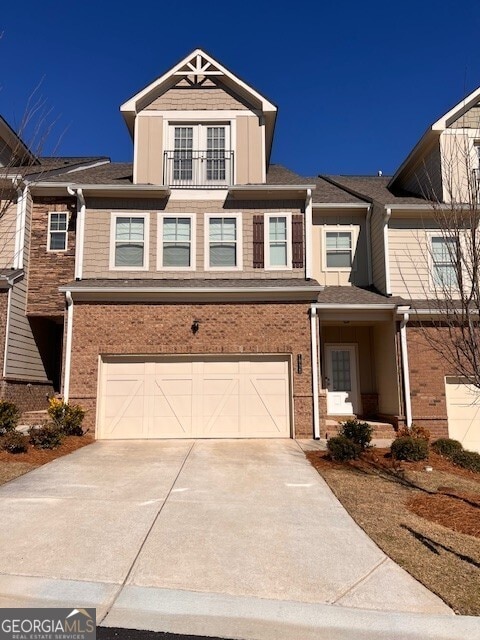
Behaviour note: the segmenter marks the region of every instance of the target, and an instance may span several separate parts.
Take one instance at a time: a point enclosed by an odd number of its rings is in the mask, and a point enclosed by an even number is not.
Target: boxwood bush
[[[342,436],[350,440],[354,443],[359,446],[362,451],[369,447],[372,438],[373,430],[372,426],[365,422],[361,422],[355,419],[353,420],[349,420],[343,423],[338,436]]]
[[[82,424],[85,414],[84,409],[79,405],[71,405],[56,398],[50,398],[48,412],[53,422],[65,435],[72,436],[80,436],[84,435]]]
[[[361,448],[359,445],[342,435],[341,435],[330,438],[327,442],[327,449],[332,460],[343,462],[357,458]]]
[[[34,426],[29,429],[29,438],[30,442],[34,447],[42,449],[52,449],[57,448],[61,444],[63,437],[61,430],[59,429],[57,425],[51,423],[40,427]]]
[[[453,439],[447,438],[441,438],[432,443],[431,448],[437,453],[448,458],[450,458],[456,453],[463,450],[462,444],[458,441]]]
[[[480,473],[480,454],[476,452],[464,450],[459,450],[454,453],[451,457],[452,462],[456,465],[469,470]]]
[[[1,448],[6,451],[14,454],[23,453],[27,451],[28,447],[28,440],[26,436],[17,431],[8,431],[0,440],[1,444]]]
[[[425,460],[428,456],[428,444],[427,440],[410,436],[404,436],[395,439],[391,446],[391,453],[393,458],[397,460],[412,461],[416,461]]]

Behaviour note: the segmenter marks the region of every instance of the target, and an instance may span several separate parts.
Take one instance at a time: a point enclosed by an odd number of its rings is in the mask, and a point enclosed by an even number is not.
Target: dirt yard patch
[[[36,468],[57,458],[68,454],[95,441],[92,435],[88,434],[81,436],[67,436],[57,449],[37,449],[31,446],[26,453],[13,454],[0,450],[0,484],[7,482]]]
[[[307,456],[351,515],[382,550],[428,588],[439,596],[459,614],[480,616],[480,475],[454,466],[451,462],[431,451],[428,462],[400,463],[392,461],[387,450],[373,449],[357,460],[346,463],[337,463],[329,460],[326,452],[308,452]],[[432,467],[433,471],[426,471],[427,466]]]

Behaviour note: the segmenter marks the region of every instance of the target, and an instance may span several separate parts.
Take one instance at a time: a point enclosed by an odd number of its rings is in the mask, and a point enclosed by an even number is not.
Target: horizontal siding
[[[9,204],[4,202],[0,205],[1,207],[0,212],[3,211],[3,207],[7,206],[5,211],[0,220],[0,268],[9,268],[13,265],[15,249],[15,243],[16,221],[17,207],[16,203]]]
[[[403,219],[391,219],[389,226],[389,241],[390,267],[392,291],[393,295],[401,295],[414,298],[422,298],[437,297],[430,288],[429,243],[429,233],[437,231],[434,225],[427,229],[421,220]]]
[[[120,200],[105,202],[89,200],[86,214],[83,278],[171,278],[175,279],[210,278],[304,278],[304,268],[288,270],[261,270],[253,267],[253,216],[261,213],[288,212],[294,214],[303,213],[302,203],[298,201],[278,201],[274,203],[262,202],[251,202],[247,203],[239,201],[224,203],[218,201],[169,201],[166,205],[156,202],[155,208],[149,208],[148,203]],[[146,212],[150,214],[149,260],[149,271],[122,271],[109,269],[111,213],[131,212],[137,215]],[[181,216],[188,213],[196,215],[196,271],[185,271],[157,270],[157,216],[158,212]],[[205,212],[227,216],[234,213],[242,213],[243,267],[242,271],[204,271],[204,216]]]
[[[379,205],[374,205],[371,218],[371,242],[372,248],[371,252],[372,258],[372,266],[373,284],[381,293],[386,293],[386,278],[384,240],[384,208]]]
[[[313,248],[313,256],[312,275],[322,286],[340,286],[349,285],[364,286],[368,285],[368,269],[366,227],[365,215],[339,213],[323,214],[314,213],[312,234]],[[357,238],[357,242],[354,252],[354,269],[347,271],[337,271],[332,269],[324,270],[325,258],[324,233],[325,227],[330,227],[338,225],[338,230],[353,231]]]
[[[438,201],[442,201],[443,197],[441,157],[440,146],[438,141],[408,172],[403,175],[397,186],[421,197],[425,197],[432,198]]]
[[[38,381],[47,381],[47,377],[28,319],[25,314],[26,302],[26,281],[22,280],[11,289],[10,319],[7,341],[6,377],[28,379]]]

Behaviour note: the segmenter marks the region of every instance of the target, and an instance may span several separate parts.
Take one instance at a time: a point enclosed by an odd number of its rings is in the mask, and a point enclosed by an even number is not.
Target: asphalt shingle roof
[[[45,179],[49,182],[69,182],[77,184],[132,184],[133,180],[133,167],[132,163],[108,163],[94,167],[76,171],[70,174],[61,174],[51,177],[47,176]]]
[[[402,298],[397,298],[387,297],[369,289],[352,286],[328,286],[318,295],[318,302],[328,304],[361,304],[369,305],[402,304]]]
[[[30,175],[40,174],[40,176],[45,173],[51,171],[57,171],[63,169],[67,170],[79,165],[109,161],[109,158],[104,156],[96,156],[94,157],[47,157],[39,158],[40,163],[23,166],[8,166],[4,168],[4,171],[10,174],[13,173],[26,177]]]
[[[330,175],[323,177],[327,180],[333,182],[340,187],[344,187],[358,196],[377,201],[381,204],[429,204],[430,201],[414,194],[401,190],[393,190],[387,187],[391,179],[389,176],[356,176]]]
[[[300,278],[274,279],[258,278],[254,279],[226,278],[221,279],[211,278],[173,279],[165,279],[157,278],[155,279],[87,279],[68,283],[62,288],[100,288],[117,287],[126,289],[143,288],[163,288],[167,289],[184,288],[196,288],[200,289],[211,288],[225,289],[236,288],[252,289],[257,288],[311,288],[314,292],[322,289],[317,281],[312,279],[308,280]]]

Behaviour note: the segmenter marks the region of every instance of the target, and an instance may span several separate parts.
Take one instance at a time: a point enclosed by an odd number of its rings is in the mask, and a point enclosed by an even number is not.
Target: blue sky
[[[23,0],[20,5],[10,2],[1,7],[0,113],[13,125],[20,120],[30,93],[42,81],[39,92],[58,121],[50,140],[52,146],[62,137],[58,152],[64,155],[108,155],[115,161],[131,161],[132,145],[118,106],[199,45],[275,103],[279,109],[272,160],[306,175],[321,173],[369,174],[382,170],[386,174],[393,172],[429,125],[480,84],[480,61],[478,38],[480,31],[480,3],[476,0],[425,0],[312,2],[301,0],[286,5],[260,0],[243,0],[239,3],[171,2],[152,0],[129,3],[107,0],[57,1]]]

